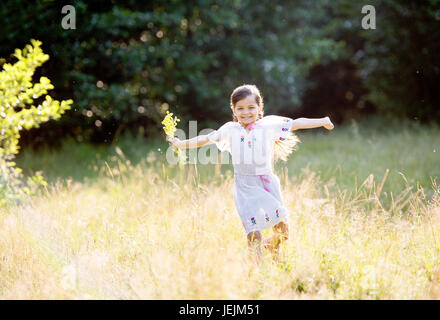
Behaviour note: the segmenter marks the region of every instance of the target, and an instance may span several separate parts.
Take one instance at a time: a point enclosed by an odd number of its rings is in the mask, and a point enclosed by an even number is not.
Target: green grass
[[[376,184],[380,183],[387,169],[390,170],[382,190],[385,204],[389,204],[391,200],[391,194],[396,195],[411,186],[415,189],[419,186],[426,190],[427,197],[433,197],[432,178],[440,177],[440,128],[434,125],[424,127],[407,121],[401,123],[384,119],[373,118],[366,119],[360,123],[354,122],[326,133],[321,127],[318,132],[310,133],[296,132],[302,141],[297,152],[293,156],[287,166],[290,172],[295,175],[307,168],[317,173],[325,183],[330,183],[341,190],[355,191],[357,187],[372,173]]]
[[[390,169],[382,190],[385,204],[390,204],[391,194],[396,195],[411,185],[415,191],[419,185],[424,189],[428,198],[432,197],[432,178],[440,177],[440,129],[438,125],[423,126],[415,122],[377,117],[371,117],[358,122],[354,121],[330,131],[320,128],[294,131],[302,141],[297,150],[292,154],[287,162],[278,162],[275,166],[276,173],[284,176],[287,170],[288,179],[298,182],[309,171],[315,172],[330,187],[329,191],[344,190],[355,192],[360,184],[372,174],[376,185],[380,183],[387,169]],[[18,155],[16,164],[23,169],[26,175],[42,169],[48,182],[65,181],[69,179],[80,182],[99,180],[106,167],[105,162],[109,165],[116,163],[121,157],[116,150],[116,145],[122,151],[122,159],[127,159],[131,165],[151,166],[159,172],[163,171],[162,165],[166,166],[166,173],[169,178],[177,178],[180,172],[177,166],[168,166],[164,155],[168,146],[161,138],[146,142],[141,136],[134,137],[128,134],[112,145],[92,146],[88,144],[76,142],[72,139],[64,140],[62,152],[54,152],[46,149],[36,154],[30,150],[26,150]],[[221,181],[218,174],[231,175],[233,170],[230,164],[222,165],[218,172],[213,164],[199,165],[187,165],[184,169],[198,172],[197,178],[200,183],[207,183],[212,180]]]

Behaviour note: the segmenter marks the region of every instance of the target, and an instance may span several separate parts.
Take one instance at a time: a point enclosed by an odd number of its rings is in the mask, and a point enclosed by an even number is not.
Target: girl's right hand
[[[326,117],[326,119],[327,123],[324,126],[324,128],[328,129],[326,130],[331,130],[335,127],[334,126],[329,117]]]
[[[175,137],[167,137],[167,141],[169,142],[177,149],[179,148],[181,140]]]

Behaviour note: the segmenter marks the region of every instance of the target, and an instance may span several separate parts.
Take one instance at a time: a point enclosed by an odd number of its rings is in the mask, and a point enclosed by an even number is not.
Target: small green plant
[[[41,77],[38,83],[33,84],[32,79],[35,69],[49,59],[48,55],[43,53],[40,41],[31,39],[31,45],[27,44],[23,50],[17,49],[13,55],[17,60],[14,64],[4,63],[3,69],[0,73],[0,206],[4,206],[12,201],[21,199],[25,195],[34,195],[39,186],[47,185],[39,170],[34,176],[24,179],[21,168],[16,168],[16,164],[13,160],[19,149],[18,143],[21,130],[37,127],[42,123],[52,119],[58,119],[73,103],[72,99],[59,101],[53,99],[46,93],[54,87],[47,77]],[[43,101],[36,106],[33,99],[39,99]],[[0,58],[0,62],[5,61]]]

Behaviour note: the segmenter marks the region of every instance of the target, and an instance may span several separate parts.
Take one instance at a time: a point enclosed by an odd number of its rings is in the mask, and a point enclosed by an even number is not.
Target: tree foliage
[[[147,1],[75,1],[76,30],[63,30],[61,25],[63,1],[32,1],[16,0],[0,5],[0,15],[3,19],[3,39],[0,43],[0,55],[5,54],[34,38],[42,40],[52,58],[43,70],[54,81],[58,97],[74,97],[75,105],[57,124],[73,135],[94,141],[108,141],[122,129],[143,127],[149,132],[160,132],[160,122],[169,108],[181,115],[183,126],[189,119],[224,121],[230,119],[228,96],[236,86],[246,83],[256,83],[261,89],[270,112],[304,116],[306,110],[317,116],[337,114],[341,121],[352,116],[353,112],[374,104],[380,112],[440,121],[438,106],[440,98],[436,85],[440,79],[440,63],[438,54],[440,10],[439,1],[370,1],[376,8],[376,30],[363,30],[361,26],[363,2],[343,0],[292,1],[270,0],[253,1],[249,0]],[[44,127],[46,136],[56,132],[55,141],[60,135],[49,124]]]
[[[22,5],[30,28],[20,26],[24,33],[18,34],[4,32],[12,43],[30,36],[54,39],[47,48],[55,59],[52,63],[56,65],[55,78],[66,95],[71,92],[76,104],[61,122],[68,122],[75,134],[90,135],[100,141],[108,140],[108,133],[113,132],[119,127],[131,127],[160,128],[160,122],[168,109],[172,108],[181,115],[183,124],[190,119],[216,119],[227,120],[231,118],[228,95],[237,86],[247,82],[255,83],[261,88],[271,112],[292,112],[300,107],[302,95],[308,84],[305,78],[309,67],[315,64],[337,58],[342,50],[341,43],[324,37],[317,27],[325,20],[325,12],[302,0],[290,3],[282,1],[230,1],[202,0],[193,2],[169,1],[150,2],[132,1],[115,1],[111,4],[98,1],[76,1],[77,30],[64,30],[60,27],[61,5],[53,2],[38,1],[32,5]],[[42,21],[37,12],[53,12],[53,18],[46,18],[44,28],[34,28],[33,21]],[[17,24],[19,20],[6,17],[8,29]]]
[[[32,84],[32,79],[36,69],[49,59],[48,55],[43,53],[40,41],[32,40],[31,45],[27,45],[23,50],[16,49],[14,55],[17,60],[14,64],[3,63],[3,69],[0,73],[0,205],[4,205],[9,200],[19,199],[24,194],[32,194],[38,186],[46,183],[40,173],[28,178],[27,182],[23,182],[22,170],[16,167],[13,160],[19,149],[18,144],[21,130],[37,127],[42,123],[52,119],[57,119],[73,104],[72,100],[57,101],[47,94],[48,90],[55,88],[47,77],[40,77],[39,82]],[[40,102],[35,106],[34,100]]]

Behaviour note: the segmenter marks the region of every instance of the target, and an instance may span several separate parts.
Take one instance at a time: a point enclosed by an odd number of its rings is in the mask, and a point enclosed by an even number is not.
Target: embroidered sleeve
[[[207,136],[208,139],[216,144],[217,148],[221,151],[231,151],[230,144],[230,126],[231,122],[227,122],[229,123],[226,123],[217,130],[210,132]]]
[[[263,125],[269,129],[271,133],[272,140],[275,141],[279,140],[280,141],[284,141],[287,137],[289,133],[289,131],[292,127],[293,123],[293,119],[287,117],[272,115],[270,115],[265,117],[261,120],[264,120]]]

